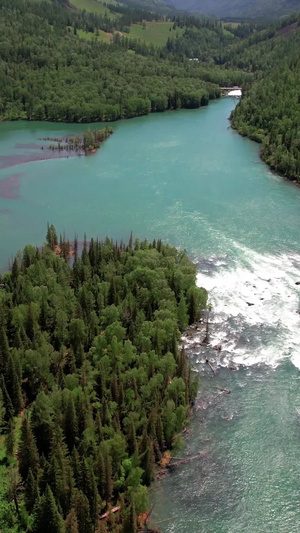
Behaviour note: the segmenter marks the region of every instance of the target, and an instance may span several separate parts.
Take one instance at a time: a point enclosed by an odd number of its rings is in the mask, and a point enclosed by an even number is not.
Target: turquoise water
[[[300,189],[271,172],[259,159],[259,146],[229,129],[228,115],[235,104],[232,99],[223,99],[197,111],[184,111],[154,115],[114,124],[115,133],[94,156],[31,162],[0,169],[0,267],[5,268],[13,254],[28,242],[39,245],[44,241],[47,220],[71,239],[76,232],[81,240],[82,235],[128,239],[130,232],[141,238],[160,238],[188,251],[198,265],[198,283],[208,288],[213,309],[210,317],[212,345],[221,342],[222,352],[200,348],[201,334],[185,341],[195,371],[201,374],[201,387],[185,447],[179,454],[190,456],[204,449],[207,455],[202,459],[180,467],[152,487],[151,496],[154,503],[153,519],[160,524],[163,532],[190,533],[291,533],[300,531],[300,427],[299,423],[300,395],[299,379],[300,357],[300,286],[296,285],[300,278]],[[5,156],[23,154],[35,150],[15,145],[37,143],[38,137],[59,136],[82,131],[82,125],[22,123],[0,123],[0,165],[9,162]],[[207,354],[217,372],[214,376],[204,363]],[[222,396],[218,387],[231,388],[231,394]],[[229,361],[238,368],[237,373],[227,369]]]
[[[186,111],[153,115],[114,124],[115,133],[94,156],[36,162],[0,169],[0,180],[20,173],[20,186],[15,199],[0,198],[1,233],[0,246],[1,265],[28,241],[38,245],[43,241],[48,220],[72,239],[73,233],[127,238],[131,230],[141,238],[160,237],[188,250],[193,255],[221,254],[231,250],[231,242],[235,241],[258,251],[299,250],[299,189],[272,174],[263,163],[258,162],[258,146],[229,129],[228,117],[234,104],[231,99],[224,99],[197,111]],[[35,143],[39,137],[54,136],[81,131],[83,126],[40,123],[0,123],[0,156],[20,152],[14,145],[21,143]]]

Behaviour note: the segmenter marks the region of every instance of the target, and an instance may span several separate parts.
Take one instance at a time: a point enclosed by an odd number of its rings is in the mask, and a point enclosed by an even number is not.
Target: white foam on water
[[[211,319],[211,344],[221,343],[224,350],[229,353],[230,359],[237,364],[253,365],[263,363],[276,367],[283,358],[290,358],[296,367],[300,369],[300,285],[295,285],[300,279],[300,256],[295,254],[263,255],[236,244],[239,258],[233,265],[226,265],[224,261],[217,258],[213,263],[214,269],[210,272],[199,272],[197,276],[197,285],[204,287],[209,291],[209,299],[213,307]]]

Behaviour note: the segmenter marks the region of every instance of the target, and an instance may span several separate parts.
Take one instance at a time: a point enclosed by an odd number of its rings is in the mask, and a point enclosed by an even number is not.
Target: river
[[[229,129],[228,115],[235,104],[232,99],[222,99],[204,109],[152,115],[114,124],[115,133],[94,156],[35,162],[0,168],[0,265],[3,270],[13,254],[27,242],[39,245],[44,241],[47,220],[71,239],[76,231],[80,238],[94,236],[128,239],[130,232],[142,238],[161,238],[187,251],[198,264],[198,284],[208,288],[213,309],[210,316],[212,343],[222,343],[222,352],[192,346],[189,350],[194,369],[201,374],[201,386],[184,448],[176,453],[181,457],[206,452],[205,458],[179,467],[151,487],[151,497],[154,504],[153,519],[165,533],[295,533],[300,531],[299,501],[300,497],[300,320],[299,310],[300,280],[300,188],[272,173],[259,159],[259,146]],[[82,125],[20,123],[0,123],[0,166],[8,165],[5,156],[34,150],[23,146],[36,143],[39,137],[64,135],[82,131]],[[207,353],[217,371],[214,376],[204,361]],[[238,366],[238,372],[227,370],[228,361]],[[232,394],[220,395],[220,388],[230,389]]]

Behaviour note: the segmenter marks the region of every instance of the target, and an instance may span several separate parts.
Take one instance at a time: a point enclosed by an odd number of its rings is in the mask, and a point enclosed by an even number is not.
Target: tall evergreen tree
[[[186,303],[185,298],[183,293],[181,293],[180,298],[180,300],[177,313],[179,326],[182,331],[188,326],[189,320],[188,312]]]
[[[33,529],[34,533],[64,533],[65,529],[63,520],[61,515],[58,510],[51,488],[47,485],[45,492],[45,494],[41,497],[37,506]]]
[[[1,387],[1,382],[0,385],[0,434],[1,434],[5,419],[6,411],[5,405],[4,402],[4,396],[3,391]]]
[[[135,510],[134,502],[132,500],[130,507],[130,512],[128,518],[126,519],[123,531],[125,533],[137,533],[138,530],[137,525],[137,518]]]
[[[74,507],[72,507],[69,513],[66,518],[65,523],[65,533],[79,533],[79,526],[76,511]]]
[[[39,499],[39,494],[38,481],[36,477],[34,477],[34,476],[31,469],[29,469],[29,470],[25,485],[25,492],[24,494],[26,510],[30,513],[32,512]]]
[[[14,415],[14,408],[10,397],[7,391],[7,390],[3,374],[0,374],[0,388],[2,393],[3,403],[4,413],[4,417],[5,421],[9,421]]]
[[[6,455],[9,456],[13,456],[14,452],[15,438],[15,427],[13,419],[11,418],[8,423],[7,433],[6,434],[5,441]]]
[[[64,429],[66,441],[68,447],[71,452],[75,444],[78,433],[78,426],[77,417],[74,404],[73,395],[70,393],[65,414],[65,425]]]
[[[13,405],[15,415],[19,414],[20,410],[22,409],[23,403],[21,388],[20,379],[18,375],[16,365],[14,360],[11,354],[9,354],[5,372],[5,380],[7,391]]]
[[[29,417],[25,416],[22,421],[21,434],[19,449],[18,453],[19,463],[19,469],[21,476],[24,481],[26,480],[30,469],[36,478],[38,474],[39,462],[39,458],[37,449],[31,427],[31,423]]]
[[[91,533],[92,529],[92,521],[90,515],[89,503],[87,497],[79,490],[77,490],[73,501],[73,505],[76,510],[77,517],[78,521],[78,527],[79,533]]]
[[[10,353],[8,341],[7,337],[6,332],[3,326],[0,329],[0,373],[3,373],[6,369],[8,362]]]

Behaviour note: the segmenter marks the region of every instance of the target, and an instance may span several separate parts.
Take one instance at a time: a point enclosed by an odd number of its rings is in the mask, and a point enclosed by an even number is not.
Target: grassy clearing
[[[80,38],[91,41],[95,39],[103,42],[110,43],[112,39],[112,35],[111,33],[107,33],[101,30],[98,31],[98,35],[95,33],[89,32],[79,29],[78,31],[77,29],[77,34]]]
[[[180,35],[183,33],[183,29],[178,28],[174,31],[172,22],[146,22],[146,27],[144,27],[140,24],[133,24],[130,29],[129,37],[135,37],[149,44],[153,44],[160,47],[165,46],[169,37],[175,38],[177,34]]]
[[[71,4],[78,9],[82,9],[81,10],[85,9],[87,12],[91,12],[96,13],[102,15],[107,15],[111,18],[115,17],[114,16],[102,3],[97,1],[98,0],[71,0]],[[106,3],[117,3],[115,2],[106,0]]]
[[[223,28],[234,29],[240,26],[242,24],[239,22],[224,22],[222,23],[223,27]]]
[[[234,36],[232,32],[230,31],[229,27],[227,28],[223,27],[222,29],[224,36],[232,38],[234,38]]]

